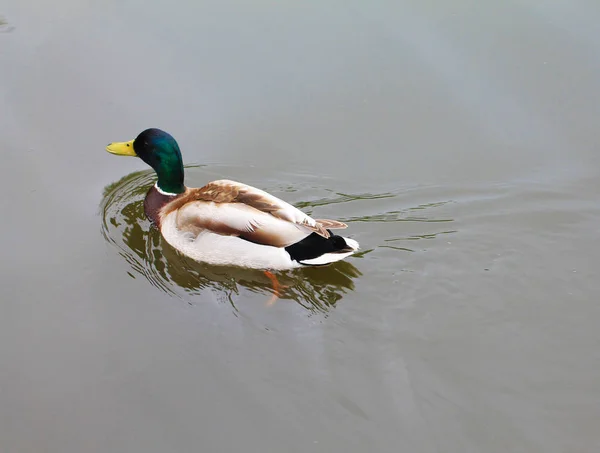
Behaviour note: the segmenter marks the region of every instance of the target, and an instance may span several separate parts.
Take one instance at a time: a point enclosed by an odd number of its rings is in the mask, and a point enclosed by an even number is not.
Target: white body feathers
[[[344,238],[347,246],[343,251],[322,254],[308,259],[294,260],[285,248],[301,241],[314,233],[329,239],[327,228],[346,228],[345,224],[331,220],[315,220],[291,205],[259,189],[229,180],[213,181],[201,189],[190,189],[180,198],[166,204],[160,211],[160,229],[165,240],[181,253],[197,261],[218,265],[234,265],[249,268],[283,270],[306,266],[324,265],[344,259],[358,250],[359,244],[352,239]]]

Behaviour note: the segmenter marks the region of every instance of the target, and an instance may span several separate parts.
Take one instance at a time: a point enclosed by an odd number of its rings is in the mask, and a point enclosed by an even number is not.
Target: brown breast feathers
[[[168,195],[160,193],[156,187],[157,186],[152,186],[149,190],[144,201],[144,210],[149,219],[160,229],[160,212],[163,207],[174,200],[178,197],[185,196],[186,192],[176,195]]]

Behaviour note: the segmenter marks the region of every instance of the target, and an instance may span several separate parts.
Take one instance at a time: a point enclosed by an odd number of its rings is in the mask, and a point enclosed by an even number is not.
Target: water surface
[[[0,118],[2,234],[0,352],[0,450],[8,452],[187,452],[191,451],[390,452],[591,452],[600,449],[597,421],[600,417],[600,282],[597,277],[600,173],[597,126],[600,115],[600,4],[585,0],[540,2],[521,0],[488,4],[472,1],[322,2],[128,2],[9,0],[0,12]],[[361,242],[361,254],[329,268],[281,273],[280,280],[289,287],[274,305],[268,279],[259,272],[192,264],[169,248],[143,217],[141,201],[154,176],[138,159],[112,157],[103,150],[107,142],[130,139],[146,127],[161,127],[178,138],[187,166],[187,184],[197,187],[214,178],[237,179],[272,192],[315,216],[348,221],[347,234]]]

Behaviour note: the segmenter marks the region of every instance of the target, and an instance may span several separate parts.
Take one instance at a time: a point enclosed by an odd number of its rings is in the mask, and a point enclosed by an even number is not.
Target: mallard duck
[[[138,157],[155,170],[158,177],[157,182],[149,190],[144,201],[145,213],[169,244],[181,253],[197,261],[218,265],[231,265],[264,270],[283,270],[307,266],[322,266],[341,260],[351,255],[359,249],[358,241],[333,234],[331,230],[347,228],[346,224],[334,220],[314,219],[293,206],[262,190],[242,183],[229,180],[219,180],[213,181],[200,188],[189,188],[184,185],[184,171],[182,157],[178,143],[170,134],[159,129],[152,128],[143,131],[132,141],[110,143],[105,149],[112,154]]]

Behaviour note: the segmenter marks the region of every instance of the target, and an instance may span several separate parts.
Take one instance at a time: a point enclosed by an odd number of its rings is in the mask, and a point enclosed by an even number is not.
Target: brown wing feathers
[[[330,229],[343,229],[347,228],[347,224],[338,221],[326,219],[316,219],[316,222],[321,225],[325,228]]]
[[[235,185],[220,183],[212,183],[212,182],[200,188],[189,188],[185,194],[171,203],[168,207],[168,213],[180,208],[187,203],[195,201],[211,201],[217,203],[234,203],[236,202],[246,204],[264,212],[271,212],[280,209],[280,207],[267,201],[259,194],[248,192],[246,188]]]
[[[315,220],[316,225],[311,225],[306,219],[299,222],[295,222],[286,211],[286,207],[277,203],[277,200],[271,201],[261,193],[252,191],[252,188],[236,183],[226,181],[210,182],[201,188],[188,189],[184,195],[174,200],[166,206],[163,215],[167,214],[182,207],[186,204],[195,201],[203,201],[219,203],[241,203],[284,220],[300,224],[310,230],[326,238],[331,237],[327,229],[342,229],[347,227],[347,225],[338,221],[326,219],[321,219]]]

